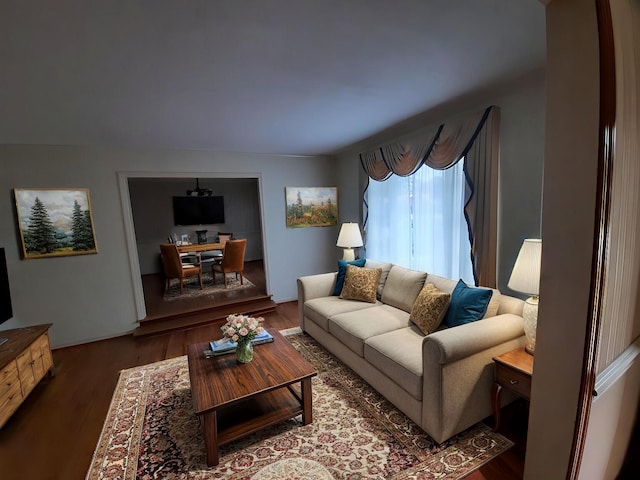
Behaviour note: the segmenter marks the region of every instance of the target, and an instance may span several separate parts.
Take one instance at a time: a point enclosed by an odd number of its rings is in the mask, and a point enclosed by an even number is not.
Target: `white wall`
[[[592,402],[584,450],[578,478],[582,480],[612,480],[617,478],[638,418],[638,400],[640,396],[640,339],[617,358],[598,378],[595,388],[598,394]]]
[[[278,302],[293,300],[297,295],[295,279],[299,276],[327,271],[335,267],[337,227],[286,229],[284,186],[332,186],[337,184],[335,160],[329,157],[303,157],[179,150],[145,150],[49,146],[13,146],[1,145],[0,150],[0,190],[3,194],[0,203],[0,245],[5,247],[12,294],[14,317],[0,326],[4,329],[52,322],[51,339],[54,347],[75,344],[114,336],[132,331],[136,326],[136,311],[118,182],[118,172],[193,172],[194,176],[234,176],[239,174],[261,178],[264,239],[267,279],[273,299]],[[32,187],[85,187],[90,189],[98,251],[97,255],[21,260],[12,189]]]
[[[361,179],[358,188],[359,198],[355,198],[355,188],[351,187],[352,198],[361,206],[362,199],[361,192],[366,184],[366,178],[359,161],[359,153],[397,137],[444,121],[465,111],[474,111],[494,104],[500,108],[500,177],[498,243],[498,288],[503,292],[517,296],[522,295],[509,290],[506,285],[523,239],[532,237],[539,238],[542,203],[542,181],[545,139],[545,83],[544,72],[539,71],[502,87],[499,91],[486,92],[439,108],[403,125],[402,130],[395,129],[360,144],[355,148],[339,155],[340,165],[347,162],[350,166],[347,176],[351,181],[356,175]],[[359,212],[348,212],[354,216]],[[345,181],[344,174],[340,178]]]

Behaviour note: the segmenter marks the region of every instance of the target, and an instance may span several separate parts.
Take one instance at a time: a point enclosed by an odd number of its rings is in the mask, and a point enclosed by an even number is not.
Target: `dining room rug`
[[[169,288],[164,295],[163,300],[168,301],[179,299],[216,295],[222,292],[249,288],[256,286],[244,276],[242,284],[240,282],[240,277],[236,278],[235,274],[227,274],[227,287],[226,289],[222,275],[218,273],[214,280],[211,272],[203,272],[203,288],[200,289],[199,281],[197,275],[184,280],[183,289],[183,294],[180,293],[179,281],[176,279],[171,280]]]
[[[214,467],[207,467],[203,436],[198,418],[192,408],[187,358],[183,356],[122,371],[85,480],[113,479],[130,480],[171,479],[198,480],[223,478],[227,479],[284,480],[297,478],[314,479],[459,479],[511,447],[513,443],[481,422],[439,445],[358,376],[305,334],[293,334],[286,337],[319,372],[313,379],[313,423],[303,426],[299,417],[220,447],[220,464]],[[254,355],[259,355],[260,346],[256,346]]]

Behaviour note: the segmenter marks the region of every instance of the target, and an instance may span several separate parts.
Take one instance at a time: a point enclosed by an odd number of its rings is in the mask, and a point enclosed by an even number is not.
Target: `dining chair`
[[[178,278],[180,285],[180,294],[183,294],[183,282],[185,278],[196,275],[199,277],[200,289],[203,289],[202,276],[202,270],[200,265],[197,265],[182,263],[179,252],[175,244],[167,243],[162,243],[160,246],[165,278],[165,295],[170,287],[170,280],[174,278]]]
[[[228,241],[229,240],[233,240],[233,233],[231,232],[218,232],[218,239],[220,243],[224,243]]]
[[[241,239],[239,240],[226,240],[225,247],[221,263],[212,265],[212,271],[215,284],[215,278],[216,272],[222,273],[224,278],[225,288],[228,288],[227,279],[227,273],[236,273],[236,279],[240,274],[240,283],[243,284],[244,259],[247,241],[246,239]]]
[[[215,250],[211,251],[201,252],[201,263],[220,263],[222,259],[223,255],[223,250]],[[218,243],[226,244],[227,241],[233,239],[233,233],[228,233],[218,232]]]

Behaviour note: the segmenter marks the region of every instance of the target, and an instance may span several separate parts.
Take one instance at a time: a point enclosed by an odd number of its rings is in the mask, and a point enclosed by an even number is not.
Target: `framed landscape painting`
[[[338,219],[338,210],[337,187],[285,187],[286,207],[286,224],[287,228],[331,226],[337,225]]]
[[[90,254],[96,254],[97,250],[92,217],[89,190],[84,188],[72,189],[55,188],[51,189],[42,188],[28,189],[21,189],[15,188],[14,192],[20,236],[22,245],[22,251],[24,259]]]

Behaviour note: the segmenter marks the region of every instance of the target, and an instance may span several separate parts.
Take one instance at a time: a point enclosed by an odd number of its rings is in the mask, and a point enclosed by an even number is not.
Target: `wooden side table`
[[[500,426],[501,404],[501,392],[504,387],[527,399],[530,400],[531,382],[533,370],[533,356],[524,351],[524,347],[508,352],[493,358],[495,365],[495,380],[492,389],[491,395],[493,415],[495,420],[494,431],[498,430]]]

